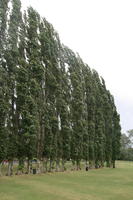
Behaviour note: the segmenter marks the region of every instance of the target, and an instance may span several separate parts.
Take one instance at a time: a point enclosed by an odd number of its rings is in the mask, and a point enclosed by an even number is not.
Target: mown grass
[[[103,169],[91,170],[87,172],[82,170],[83,171],[75,172],[71,171],[62,173],[50,173],[42,175],[27,175],[8,177],[0,177],[0,200],[133,200],[133,162],[126,162],[118,161],[116,169],[109,169],[105,168]]]

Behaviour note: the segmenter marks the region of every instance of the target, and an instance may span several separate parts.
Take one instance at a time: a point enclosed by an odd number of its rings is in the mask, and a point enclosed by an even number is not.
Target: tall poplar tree
[[[84,65],[84,70],[83,70],[85,82],[85,88],[86,98],[87,116],[87,125],[88,139],[88,143],[86,153],[86,161],[90,160],[89,161],[89,165],[90,169],[94,164],[95,156],[94,148],[95,130],[95,118],[96,106],[95,93],[94,82],[90,68],[86,65],[85,67]]]
[[[7,157],[9,161],[9,167],[8,174],[9,176],[12,172],[13,160],[16,156],[17,152],[16,142],[17,144],[17,127],[16,108],[16,71],[18,64],[18,38],[19,28],[19,24],[21,20],[21,11],[20,13],[21,6],[21,2],[18,0],[13,0],[11,1],[12,5],[12,10],[10,10],[10,16],[8,32],[7,43],[7,48],[5,52],[5,57],[7,65],[8,76],[9,80],[8,82],[10,101],[9,99],[10,105],[10,107],[8,115],[8,120],[7,124],[9,133],[8,142]]]
[[[1,174],[1,165],[2,161],[6,158],[7,154],[7,116],[9,104],[8,101],[9,101],[8,96],[8,87],[7,80],[8,82],[7,75],[7,71],[5,57],[4,55],[6,47],[6,40],[7,24],[8,6],[8,0],[4,1],[5,0],[0,0],[0,176]]]
[[[105,123],[103,109],[104,105],[103,100],[103,92],[102,88],[101,81],[97,72],[95,71],[93,71],[93,76],[95,81],[96,99],[96,105],[95,122],[95,167],[97,168],[104,165],[105,157]]]
[[[84,129],[83,124],[84,126],[83,119],[84,121],[83,116],[84,110],[83,99],[82,76],[82,70],[79,62],[75,55],[71,50],[67,48],[66,51],[68,59],[69,71],[70,75],[71,87],[71,124],[72,128],[71,147],[71,157],[74,162],[76,162],[76,166],[78,170],[80,167],[80,162],[82,158],[83,154],[83,131]]]

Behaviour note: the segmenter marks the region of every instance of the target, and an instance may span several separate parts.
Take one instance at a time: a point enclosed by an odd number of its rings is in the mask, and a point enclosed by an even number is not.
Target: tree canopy
[[[0,163],[4,160],[8,160],[9,164],[8,176],[12,173],[13,160],[16,159],[19,161],[19,165],[23,166],[26,159],[27,161],[27,170],[30,171],[30,161],[34,158],[36,158],[44,163],[42,171],[51,171],[54,167],[57,170],[65,170],[65,164],[67,160],[71,160],[74,168],[79,169],[81,160],[85,160],[88,167],[103,167],[105,162],[109,168],[112,164],[115,168],[115,161],[118,157],[120,146],[120,141],[121,131],[119,114],[117,112],[113,97],[106,87],[104,79],[94,70],[91,70],[89,66],[83,62],[79,55],[75,53],[70,49],[61,43],[59,36],[53,27],[46,19],[41,17],[31,6],[25,11],[21,12],[21,4],[20,0],[0,0]]]

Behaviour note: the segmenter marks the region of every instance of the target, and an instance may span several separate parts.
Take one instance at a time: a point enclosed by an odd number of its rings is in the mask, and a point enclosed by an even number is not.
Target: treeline
[[[121,140],[120,144],[121,143],[120,147],[121,145],[120,149],[119,160],[132,161],[133,161],[133,129],[129,130],[125,133],[127,134],[123,134],[121,135],[121,139],[120,142]]]
[[[104,166],[105,161],[108,167],[115,166],[115,161],[118,155],[120,147],[120,140],[121,130],[119,122],[119,116],[116,110],[113,97],[107,89],[103,78],[101,78],[95,70],[91,70],[88,65],[84,63],[78,54],[76,54],[70,49],[62,44],[57,33],[49,22],[45,18],[41,18],[39,14],[31,7],[22,13],[20,0],[0,0],[0,161],[1,165],[4,160],[8,160],[9,165],[8,170],[8,175],[12,174],[13,160],[16,159],[19,161],[19,166],[24,167],[24,162],[27,161],[27,172],[30,172],[30,161],[35,157],[43,163],[43,171],[51,171],[54,165],[57,171],[65,169],[65,164],[67,160],[71,160],[76,169],[79,169],[81,160],[85,160],[87,166],[96,168]]]

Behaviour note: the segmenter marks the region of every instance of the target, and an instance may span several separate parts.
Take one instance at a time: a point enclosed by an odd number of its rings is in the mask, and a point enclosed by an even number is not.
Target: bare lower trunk
[[[41,164],[40,160],[38,160],[37,169],[37,173],[40,174],[42,170],[41,169]]]
[[[49,172],[52,172],[52,168],[53,160],[50,159]]]
[[[30,160],[28,158],[27,163],[27,173],[29,174],[30,173],[32,169],[31,170]]]
[[[76,170],[81,170],[80,163],[80,161],[78,159],[76,162]]]
[[[2,161],[0,164],[0,176],[2,176]]]
[[[48,172],[48,159],[46,157],[45,164],[45,171]]]
[[[111,165],[110,161],[107,161],[106,163],[106,167],[109,167],[110,169]]]
[[[60,160],[58,158],[56,161],[56,172],[59,172],[60,170]]]
[[[90,160],[89,161],[89,169],[93,168],[94,166],[93,162]]]
[[[45,173],[45,158],[43,158],[42,161],[42,173]]]
[[[8,162],[8,171],[7,175],[9,176],[13,175],[13,161],[12,160]]]
[[[88,171],[89,167],[89,164],[87,160],[86,159],[85,166],[86,171]]]
[[[62,159],[62,171],[65,171],[66,170],[65,165],[66,160],[64,159]]]
[[[76,161],[72,160],[72,170],[75,170],[75,162]]]
[[[48,172],[48,165],[47,167],[48,163],[48,159],[46,158],[44,158],[43,161],[43,173]]]
[[[104,161],[102,159],[101,163],[101,167],[104,167]]]
[[[87,167],[89,167],[89,163],[88,160],[86,160],[85,165]]]
[[[117,167],[115,165],[115,161],[112,161],[113,167],[113,168]]]
[[[20,158],[17,171],[17,175],[23,174],[24,172],[24,161],[25,160],[21,159]]]
[[[80,161],[81,160],[77,160],[76,162],[76,166],[77,170],[81,170]]]
[[[95,164],[95,169],[98,169],[98,161],[96,159]]]

